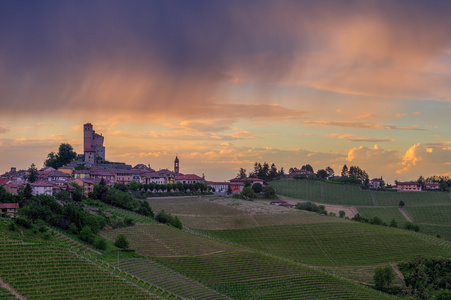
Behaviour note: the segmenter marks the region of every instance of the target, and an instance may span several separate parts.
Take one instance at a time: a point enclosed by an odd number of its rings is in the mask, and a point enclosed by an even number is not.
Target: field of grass
[[[282,180],[271,182],[271,184],[276,190],[277,194],[279,194],[295,198],[306,201],[310,200],[310,201],[330,204],[349,205],[354,205],[369,206],[373,205],[373,200],[369,191],[363,191],[352,185],[338,184],[326,183],[321,181],[303,180]]]
[[[400,201],[404,201],[406,206],[421,205],[425,205],[427,206],[434,205],[446,204],[451,205],[451,199],[448,193],[442,192],[391,192],[377,191],[375,193],[377,200],[379,206],[398,206]]]
[[[64,248],[49,244],[14,241],[3,238],[0,244],[0,277],[20,294],[29,299],[134,299],[158,299],[158,297],[126,280],[120,278],[87,260],[78,256]]]
[[[238,209],[233,206],[222,205],[214,202],[215,197],[190,197],[172,198],[168,197],[163,199],[156,199],[148,198],[147,200],[154,211],[156,213],[164,209],[166,211],[179,218],[183,225],[193,228],[199,228],[203,229],[216,228],[214,229],[251,227],[256,225],[250,214]],[[206,201],[206,199],[210,200],[212,201]]]
[[[399,207],[362,207],[358,209],[360,214],[365,218],[370,219],[376,216],[380,218],[389,225],[393,218],[397,223],[398,227],[403,227],[406,222],[407,222],[406,218],[402,215],[398,208]]]
[[[234,299],[390,299],[390,297],[360,285],[321,272],[314,269],[253,252],[234,253],[226,252],[208,255],[185,257],[161,257],[155,258],[161,263]]]
[[[442,239],[447,239],[445,240],[451,241],[451,225],[435,225],[423,224],[419,224],[420,230],[422,233],[430,235],[435,236],[439,235]]]
[[[444,205],[438,205],[436,206],[432,206],[412,207],[406,206],[405,209],[411,217],[415,223],[423,223],[441,225],[451,225],[451,205],[446,206]]]
[[[451,257],[451,243],[448,242],[447,247],[438,245],[438,239],[431,237],[426,241],[421,235],[404,230],[349,221],[350,222],[324,223],[301,225],[272,226],[247,229],[212,231],[205,232],[211,235],[241,245],[309,265],[321,266],[326,265],[371,265],[383,263],[395,262],[404,259],[414,258],[417,254]]]

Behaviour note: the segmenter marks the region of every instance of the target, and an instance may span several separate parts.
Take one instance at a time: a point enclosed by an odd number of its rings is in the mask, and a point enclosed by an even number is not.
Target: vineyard
[[[157,257],[157,261],[218,291],[234,299],[390,299],[390,297],[365,287],[292,262],[285,261],[272,257],[252,252],[225,252],[210,255],[183,257]]]
[[[0,277],[11,286],[20,294],[29,299],[123,299],[158,299],[158,297],[130,282],[114,275],[102,268],[64,248],[49,244],[39,243],[27,243],[9,240],[2,238],[0,246]]]
[[[432,256],[451,257],[451,243],[428,236],[426,241],[422,235],[404,230],[372,225],[349,221],[349,222],[308,224],[302,225],[273,226],[234,230],[208,231],[204,232],[221,239],[230,241],[254,249],[306,264],[319,266],[326,265],[372,265],[383,263],[395,262],[404,259],[413,258],[420,253]],[[442,246],[437,246],[439,242]]]

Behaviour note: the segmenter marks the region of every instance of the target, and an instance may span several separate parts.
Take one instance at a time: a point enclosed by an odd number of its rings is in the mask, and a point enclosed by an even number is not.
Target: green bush
[[[92,243],[94,239],[94,235],[92,230],[91,227],[87,226],[84,226],[80,232],[79,234],[79,238],[84,241],[90,243]]]
[[[129,243],[124,234],[121,234],[117,236],[114,244],[119,248],[125,249],[129,247]]]
[[[103,237],[97,236],[95,239],[93,244],[95,248],[99,249],[100,250],[106,250],[107,248],[107,242]]]

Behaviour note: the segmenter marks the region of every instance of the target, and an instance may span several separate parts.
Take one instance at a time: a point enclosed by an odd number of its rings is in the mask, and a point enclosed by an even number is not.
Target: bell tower
[[[177,176],[179,173],[179,160],[177,156],[176,157],[174,163],[174,172]]]

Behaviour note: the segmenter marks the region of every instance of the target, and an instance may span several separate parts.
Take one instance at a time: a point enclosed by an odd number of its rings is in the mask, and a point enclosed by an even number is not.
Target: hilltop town
[[[238,194],[242,192],[245,186],[252,186],[257,183],[263,187],[267,186],[267,179],[272,180],[276,178],[283,180],[308,179],[313,180],[321,179],[341,183],[359,183],[365,188],[380,190],[411,191],[421,192],[427,190],[447,190],[450,183],[450,179],[436,176],[425,179],[421,177],[417,181],[397,182],[393,185],[387,184],[381,177],[369,180],[367,173],[358,167],[350,166],[349,171],[345,164],[339,176],[335,175],[333,170],[329,167],[314,174],[311,165],[305,165],[299,169],[291,168],[289,174],[284,174],[283,167],[280,171],[274,170],[274,164],[269,168],[265,162],[267,171],[263,170],[261,164],[255,164],[255,171],[247,176],[245,169],[241,169],[236,178],[231,179],[227,182],[214,182],[196,174],[185,174],[180,172],[180,159],[175,157],[173,170],[166,169],[154,170],[150,165],[140,164],[133,166],[123,163],[112,163],[105,160],[106,152],[103,135],[96,133],[91,123],[83,124],[83,154],[78,155],[65,165],[54,168],[47,165],[36,172],[30,181],[30,173],[33,169],[25,170],[18,170],[12,166],[10,171],[0,174],[0,186],[4,187],[7,192],[17,196],[19,190],[29,183],[34,195],[53,195],[65,190],[72,190],[74,183],[83,188],[83,192],[86,197],[94,190],[94,185],[103,180],[107,186],[112,187],[118,182],[129,186],[132,182],[144,185],[152,184],[151,189],[147,186],[147,192],[177,192],[181,190],[188,190],[209,191],[218,194]],[[50,153],[49,157],[54,158],[54,154]]]

